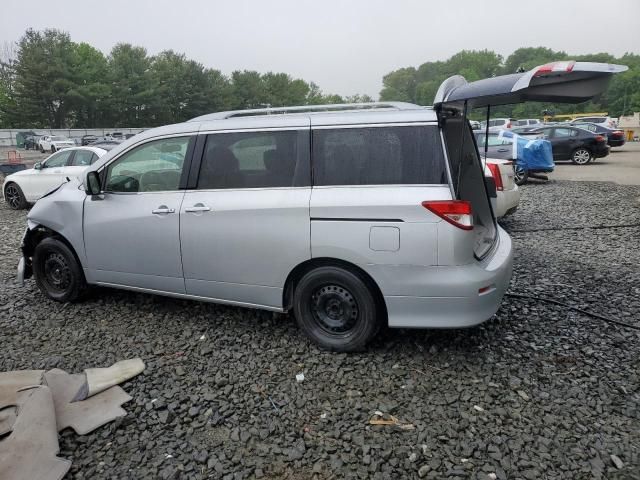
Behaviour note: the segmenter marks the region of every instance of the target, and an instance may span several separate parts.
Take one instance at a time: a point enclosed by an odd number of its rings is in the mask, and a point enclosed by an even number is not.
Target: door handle
[[[505,148],[501,148],[497,150],[497,151],[502,153],[507,152],[510,150]]]
[[[152,210],[152,214],[166,214],[175,213],[175,209],[171,208],[169,208],[164,205],[162,205],[156,209]]]
[[[212,209],[211,208],[201,203],[197,203],[191,207],[187,207],[185,208],[185,212],[193,213],[196,212],[202,212],[209,211]]]

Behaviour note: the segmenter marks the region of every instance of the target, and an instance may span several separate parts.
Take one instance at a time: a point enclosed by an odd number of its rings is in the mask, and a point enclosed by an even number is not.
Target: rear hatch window
[[[452,182],[457,199],[470,201],[472,208],[474,226],[473,231],[475,236],[474,247],[474,254],[481,260],[491,249],[496,239],[497,231],[495,220],[491,208],[484,180],[483,167],[479,158],[473,134],[466,120],[459,114],[454,117],[447,117],[444,122],[443,130],[446,148],[450,165]]]

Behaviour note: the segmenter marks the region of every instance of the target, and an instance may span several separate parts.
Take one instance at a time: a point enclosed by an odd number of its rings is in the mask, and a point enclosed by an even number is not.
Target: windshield
[[[64,141],[68,140],[68,139],[62,136],[53,136],[52,139],[52,141]]]

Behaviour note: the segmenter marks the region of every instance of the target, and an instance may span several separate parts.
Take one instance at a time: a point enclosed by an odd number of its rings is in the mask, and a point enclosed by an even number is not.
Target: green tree
[[[151,60],[147,55],[146,49],[128,44],[118,44],[112,50],[108,59],[109,73],[109,78],[111,85],[111,98],[108,107],[112,114],[110,121],[113,126],[120,126],[141,127],[154,125],[151,108],[157,86],[154,82],[156,78],[151,74]]]
[[[395,101],[416,102],[417,70],[412,67],[407,67],[391,72],[383,77],[383,88],[380,94],[381,101]]]
[[[153,94],[149,105],[151,121],[155,124],[164,124],[185,121],[206,112],[209,106],[208,91],[209,85],[207,75],[203,66],[192,60],[188,60],[184,54],[178,54],[172,51],[165,51],[152,59],[150,68],[151,84],[153,88]]]
[[[111,86],[108,81],[109,73],[107,60],[103,54],[98,50],[86,43],[73,44],[74,50],[71,68],[71,79],[73,84],[67,93],[70,104],[70,126],[80,128],[89,128],[99,126],[106,126],[107,121],[112,115],[108,110],[111,93]]]
[[[503,74],[515,73],[524,70],[529,70],[539,65],[542,65],[554,61],[563,60],[567,59],[567,54],[562,51],[554,51],[545,47],[528,47],[515,50],[505,61],[502,70]]]
[[[12,124],[57,128],[64,127],[74,96],[68,94],[74,85],[72,68],[75,48],[68,34],[49,29],[41,32],[29,29],[18,43],[17,60],[14,67],[13,98],[13,107],[9,113]]]

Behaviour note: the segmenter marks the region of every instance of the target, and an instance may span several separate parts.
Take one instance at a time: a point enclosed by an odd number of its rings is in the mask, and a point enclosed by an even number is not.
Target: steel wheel
[[[318,289],[313,293],[311,311],[319,325],[326,333],[331,335],[336,334],[340,335],[350,331],[355,325],[358,319],[359,312],[357,303],[350,291],[343,287],[338,285],[327,285]]]
[[[293,309],[298,324],[302,331],[321,347],[336,351],[355,351],[363,348],[375,335],[384,319],[385,312],[383,303],[377,299],[374,288],[362,274],[336,266],[320,266],[306,273],[298,282],[294,289]]]
[[[60,292],[64,292],[72,285],[72,274],[69,266],[65,258],[61,253],[55,252],[50,252],[44,260],[44,281],[50,289]]]
[[[589,163],[591,160],[591,155],[590,151],[584,148],[580,148],[575,150],[572,156],[572,161],[574,164],[583,165]]]

